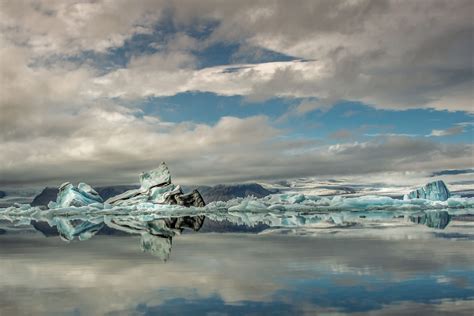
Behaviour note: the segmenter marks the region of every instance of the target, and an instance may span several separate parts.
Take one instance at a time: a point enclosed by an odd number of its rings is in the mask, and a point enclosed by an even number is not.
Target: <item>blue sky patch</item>
[[[276,127],[287,129],[292,137],[322,138],[329,142],[336,142],[351,140],[367,140],[376,137],[396,136],[413,137],[420,137],[430,139],[442,139],[447,142],[472,142],[473,126],[469,123],[472,117],[464,112],[456,112],[440,111],[429,109],[414,109],[402,111],[381,110],[356,102],[341,102],[335,105],[328,110],[317,110],[300,115],[287,115],[301,99],[274,98],[263,102],[251,103],[241,96],[220,96],[212,93],[188,92],[169,97],[149,98],[140,105],[145,114],[158,116],[165,121],[177,122],[190,121],[197,123],[214,124],[223,116],[232,116],[243,118],[258,115],[268,116]],[[458,133],[440,137],[427,137],[435,130],[446,130],[455,127],[460,127]]]

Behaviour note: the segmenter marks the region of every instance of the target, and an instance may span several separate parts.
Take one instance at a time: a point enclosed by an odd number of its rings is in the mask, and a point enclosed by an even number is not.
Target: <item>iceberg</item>
[[[168,168],[164,162],[162,162],[159,167],[148,172],[141,173],[139,177],[140,183],[140,188],[127,191],[114,197],[110,198],[105,202],[114,205],[128,205],[137,204],[149,201],[157,203],[164,203],[167,195],[181,192],[179,186],[171,185],[171,176]]]
[[[404,200],[417,199],[425,199],[433,201],[445,201],[451,196],[449,191],[445,183],[441,180],[436,180],[438,181],[431,182],[422,187],[410,192],[404,196]]]
[[[103,201],[99,194],[89,185],[84,183],[79,183],[77,187],[74,187],[71,183],[67,182],[59,186],[59,191],[57,197],[56,202],[50,202],[48,206],[51,209],[69,207],[79,207],[89,205],[95,203],[103,203]]]
[[[139,177],[140,182],[142,190],[147,190],[153,187],[171,184],[171,175],[167,166],[165,162],[161,162],[158,168],[150,171],[141,173]]]
[[[140,183],[140,188],[128,191],[108,199],[106,203],[113,205],[122,206],[136,205],[142,203],[165,204],[175,204],[185,206],[195,206],[199,207],[205,205],[203,198],[197,190],[187,195],[184,195],[180,186],[171,183],[171,176],[168,167],[163,161],[159,167],[151,171],[142,173],[139,177]]]

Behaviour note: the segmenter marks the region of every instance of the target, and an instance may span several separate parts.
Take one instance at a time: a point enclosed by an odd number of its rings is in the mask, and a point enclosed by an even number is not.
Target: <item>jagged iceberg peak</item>
[[[75,187],[69,182],[65,182],[59,187],[59,191],[57,197],[56,202],[50,202],[49,208],[57,208],[68,207],[72,206],[75,207],[79,207],[89,205],[95,203],[103,203],[103,200],[100,196],[90,185],[83,183],[79,183],[77,187]]]
[[[141,173],[139,177],[140,182],[141,186],[140,190],[148,190],[153,187],[167,185],[171,184],[171,175],[167,166],[165,162],[161,162],[158,168],[150,171]]]
[[[176,204],[186,206],[204,206],[205,204],[200,193],[196,190],[187,195],[184,195],[180,186],[171,183],[171,175],[167,166],[163,161],[156,169],[146,172],[141,173],[139,177],[141,188],[127,191],[119,195],[113,197],[107,200],[106,203],[119,206],[135,205],[147,202],[157,204]]]
[[[106,203],[117,205],[128,204],[137,204],[145,202],[151,202],[160,204],[165,203],[168,196],[176,194],[182,194],[181,188],[171,183],[171,174],[165,162],[161,162],[158,168],[152,170],[147,172],[142,172],[139,177],[140,184],[140,188],[127,191],[114,197],[109,198]]]
[[[164,194],[168,192],[175,191],[181,193],[180,187],[176,186],[171,183],[171,175],[165,162],[161,162],[158,168],[152,170],[147,172],[142,172],[139,177],[140,184],[140,188],[127,191],[123,193],[108,199],[105,203],[114,204],[123,204],[125,200],[127,204],[135,204],[151,200],[157,203],[164,203],[165,199]]]
[[[451,195],[445,183],[441,180],[437,180],[429,183],[422,187],[410,192],[404,196],[404,200],[417,199],[423,199],[435,201],[446,201]]]

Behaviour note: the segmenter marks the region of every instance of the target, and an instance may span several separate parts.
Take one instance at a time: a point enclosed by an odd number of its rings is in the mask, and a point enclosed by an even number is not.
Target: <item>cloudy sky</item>
[[[137,182],[137,173],[155,167],[163,160],[169,164],[178,183],[215,183],[278,179],[304,176],[386,178],[417,178],[448,169],[468,169],[473,167],[473,22],[474,2],[470,0],[418,1],[351,0],[343,1],[190,1],[26,1],[0,0],[0,186],[58,184],[66,180],[102,184]]]

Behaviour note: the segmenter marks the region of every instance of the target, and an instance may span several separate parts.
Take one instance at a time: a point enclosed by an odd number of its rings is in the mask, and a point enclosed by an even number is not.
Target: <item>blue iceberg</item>
[[[410,192],[404,196],[404,200],[417,199],[424,199],[434,201],[446,201],[451,195],[445,183],[441,180],[436,180],[438,181],[431,182],[422,187]]]
[[[48,205],[50,209],[62,208],[67,207],[79,207],[88,205],[96,203],[103,203],[103,200],[100,196],[90,185],[83,183],[79,183],[77,187],[74,187],[71,183],[67,182],[59,186],[59,191],[57,197],[56,202],[52,202]]]

